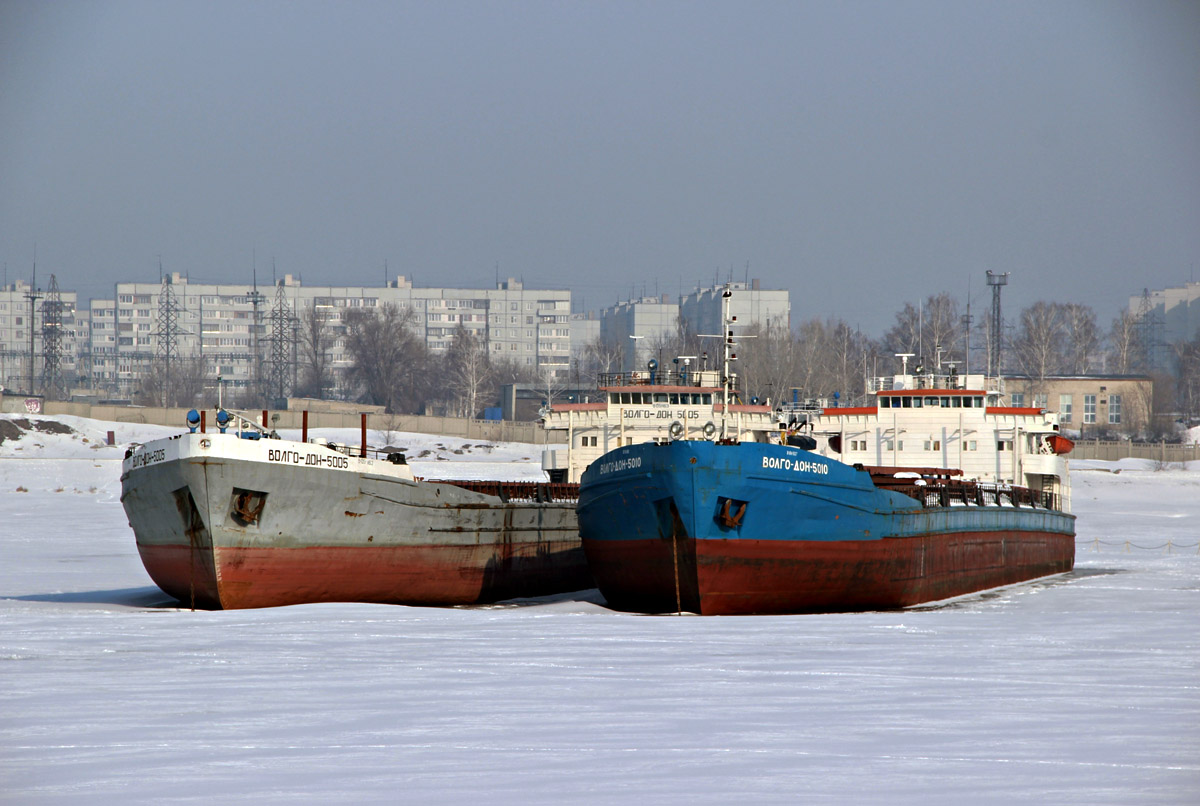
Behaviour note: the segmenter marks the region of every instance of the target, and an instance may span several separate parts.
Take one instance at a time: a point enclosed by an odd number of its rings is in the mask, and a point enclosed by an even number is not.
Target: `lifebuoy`
[[[669,434],[674,439],[680,438],[684,432],[684,427],[682,423],[678,421],[673,421],[669,427]]]
[[[713,422],[710,421],[703,426],[702,431],[703,434],[706,439],[711,439],[714,435],[716,431],[716,428]]]

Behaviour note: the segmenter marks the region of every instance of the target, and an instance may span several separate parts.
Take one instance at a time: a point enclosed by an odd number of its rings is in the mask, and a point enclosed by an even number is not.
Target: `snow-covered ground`
[[[119,501],[119,467],[125,444],[177,430],[57,417],[79,434],[31,433],[0,443],[0,803],[605,803],[1196,804],[1200,794],[1200,466],[1159,470],[1138,461],[1077,463],[1073,476],[1079,552],[1074,574],[908,611],[785,617],[647,617],[610,612],[594,591],[536,603],[449,609],[343,604],[226,612],[180,610],[153,586],[142,568]],[[407,447],[419,474],[536,476],[540,448],[411,435],[385,435]],[[354,444],[358,434],[318,433]],[[111,428],[119,446],[100,444]]]

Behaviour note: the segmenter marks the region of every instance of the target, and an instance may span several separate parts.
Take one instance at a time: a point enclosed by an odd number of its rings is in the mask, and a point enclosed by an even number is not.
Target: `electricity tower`
[[[293,375],[292,367],[294,363],[295,319],[287,300],[285,287],[281,281],[277,286],[275,303],[269,315],[270,330],[269,337],[269,367],[267,377],[267,393],[269,403],[285,397],[289,391],[289,376]]]
[[[45,300],[42,305],[42,321],[43,359],[42,386],[43,394],[49,399],[63,399],[66,385],[62,367],[63,355],[63,334],[62,319],[63,305],[56,276],[52,273]]]
[[[161,406],[168,407],[172,402],[172,371],[177,370],[180,357],[178,341],[182,333],[179,323],[179,317],[182,309],[174,293],[171,279],[168,275],[163,277],[158,303],[155,337],[156,358],[163,372],[161,390]]]
[[[1163,323],[1149,293],[1148,288],[1144,288],[1135,325],[1136,342],[1142,365],[1141,369],[1146,370],[1161,368],[1165,363],[1162,348],[1165,342],[1163,335]]]

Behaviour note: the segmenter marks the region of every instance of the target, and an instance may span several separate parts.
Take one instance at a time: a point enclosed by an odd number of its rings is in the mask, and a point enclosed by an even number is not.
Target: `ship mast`
[[[727,438],[727,423],[730,403],[732,380],[730,364],[734,342],[733,338],[732,321],[729,311],[732,292],[728,282],[722,294],[722,324],[724,333],[723,344],[723,373],[722,382],[723,390],[722,439]]]
[[[735,345],[733,335],[732,325],[736,318],[730,315],[730,303],[732,295],[731,284],[726,282],[722,295],[722,334],[697,334],[702,338],[721,338],[723,344],[722,367],[723,406],[721,420],[721,439],[726,439],[728,435],[728,418],[733,380],[733,375],[730,370],[730,362],[736,359],[736,355],[732,351]]]

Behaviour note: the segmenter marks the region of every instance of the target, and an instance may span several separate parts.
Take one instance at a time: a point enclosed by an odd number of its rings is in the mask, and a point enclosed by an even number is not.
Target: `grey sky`
[[[40,286],[53,274],[84,296],[110,296],[116,279],[158,280],[158,264],[205,281],[248,282],[255,254],[260,281],[291,272],[310,284],[374,284],[403,273],[420,285],[489,286],[497,275],[522,277],[529,286],[568,287],[593,310],[640,292],[675,293],[732,273],[793,291],[793,319],[835,315],[878,335],[904,303],[944,290],[986,305],[983,270],[1011,271],[1006,314],[1038,299],[1088,303],[1106,325],[1131,294],[1200,278],[1200,3],[1192,2],[603,2],[0,2],[0,254],[9,279],[28,279],[36,248]]]

